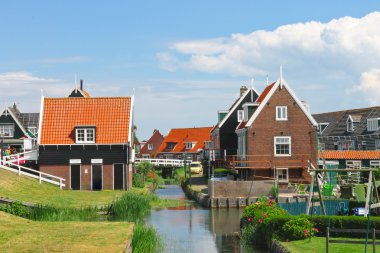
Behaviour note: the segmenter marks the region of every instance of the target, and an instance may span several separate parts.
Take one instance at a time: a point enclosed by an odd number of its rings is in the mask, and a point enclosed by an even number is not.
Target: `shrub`
[[[310,229],[312,226],[311,222],[309,221],[307,217],[303,216],[296,216],[285,223],[282,229],[278,235],[282,240],[300,240],[304,239],[308,237],[314,236],[317,231],[318,233],[318,228],[314,228]]]
[[[135,174],[137,173],[133,174],[133,187],[142,188],[144,187],[144,183],[142,179],[142,176],[139,174]]]
[[[142,175],[142,180],[145,184],[145,178],[149,172],[153,170],[153,165],[147,161],[142,161],[138,164],[137,168],[137,172]]]
[[[0,205],[0,211],[3,211],[11,214],[14,215],[22,217],[27,217],[29,214],[31,210],[31,207],[27,207],[25,206],[20,202],[16,202],[18,201],[4,205]]]

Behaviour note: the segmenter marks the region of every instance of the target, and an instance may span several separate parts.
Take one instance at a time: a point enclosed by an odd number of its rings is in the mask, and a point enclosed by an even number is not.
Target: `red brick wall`
[[[151,158],[154,158],[158,149],[162,142],[163,142],[164,138],[157,129],[155,131],[152,136],[141,149],[140,152],[140,156],[144,155],[149,154]],[[153,144],[153,148],[152,150],[148,150],[148,144]]]
[[[60,177],[64,178],[66,180],[65,183],[66,185],[64,189],[70,189],[70,165],[40,165],[40,171]],[[81,190],[91,190],[91,164],[81,164]],[[108,189],[113,190],[113,164],[104,164],[103,167],[103,188],[104,190]],[[133,185],[132,184],[132,174],[131,172],[129,176],[128,174],[129,186]]]
[[[254,122],[248,131],[248,155],[256,155],[249,160],[268,160],[277,167],[290,167],[306,165],[306,161],[310,159],[316,165],[316,130],[298,105],[284,86],[282,89],[278,88],[274,93]],[[274,157],[274,136],[291,136],[291,157]],[[276,106],[287,106],[288,117],[288,121],[276,121]]]

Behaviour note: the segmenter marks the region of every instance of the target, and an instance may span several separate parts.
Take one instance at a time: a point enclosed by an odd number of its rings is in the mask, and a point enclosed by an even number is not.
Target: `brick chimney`
[[[248,90],[246,86],[242,85],[244,86],[241,86],[240,91],[240,97]]]

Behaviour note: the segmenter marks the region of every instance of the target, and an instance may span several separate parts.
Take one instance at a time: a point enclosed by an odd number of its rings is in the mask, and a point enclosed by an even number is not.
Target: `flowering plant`
[[[283,227],[281,235],[282,239],[287,240],[299,240],[304,239],[308,237],[312,237],[313,236],[319,232],[318,229],[313,227],[311,222],[306,218],[308,217],[304,217],[300,216],[302,217],[296,217],[286,222]]]

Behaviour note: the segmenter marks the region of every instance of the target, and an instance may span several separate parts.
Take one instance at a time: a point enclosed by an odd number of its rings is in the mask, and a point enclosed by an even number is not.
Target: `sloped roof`
[[[322,152],[319,152],[319,156],[320,158],[324,157],[325,159],[332,160],[356,160],[354,159],[361,160],[380,160],[380,150],[352,150],[348,151],[332,150],[325,150],[322,155]]]
[[[167,135],[157,151],[157,153],[164,152],[196,152],[200,149],[205,149],[205,141],[210,141],[211,137],[210,136],[212,127],[201,127],[197,128],[193,128],[179,128],[171,129],[168,135]],[[186,149],[185,142],[195,142],[194,146],[191,150]],[[171,150],[167,150],[167,143],[174,143],[175,147]]]
[[[321,136],[344,136],[363,135],[367,134],[380,133],[380,130],[368,132],[367,129],[367,119],[372,118],[380,118],[380,107],[379,106],[375,107],[372,107],[356,109],[346,110],[316,114],[312,114],[318,123],[330,123],[323,132]],[[353,132],[347,132],[347,118],[351,115],[355,115],[357,121],[359,118],[360,120],[357,124],[356,122]]]
[[[246,127],[250,127],[262,110],[266,104],[272,96],[277,88],[280,86],[284,87],[289,93],[293,99],[298,105],[299,107],[307,117],[313,126],[317,126],[318,125],[314,118],[313,117],[304,107],[304,106],[283,78],[279,78],[276,82],[269,85],[265,88],[263,92],[260,96],[256,101],[259,105],[258,107],[250,118],[246,124]]]
[[[133,98],[129,97],[101,97],[97,98],[44,98],[43,102],[40,140],[40,144],[75,144],[74,134],[76,126],[96,126],[96,144],[102,144],[125,143],[130,142],[131,123],[133,103]]]

